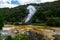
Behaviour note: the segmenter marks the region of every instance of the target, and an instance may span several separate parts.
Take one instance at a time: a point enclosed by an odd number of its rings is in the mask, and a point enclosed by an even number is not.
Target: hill
[[[3,11],[4,23],[12,23],[17,24],[18,22],[18,24],[25,18],[28,13],[27,13],[26,9],[28,5],[32,5],[35,6],[35,7],[37,10],[35,14],[30,21],[31,22],[25,23],[27,24],[38,25],[42,25],[46,26],[44,25],[53,26],[60,26],[60,1],[56,1],[54,2],[50,2],[38,4],[31,4],[23,5],[13,8],[6,8],[0,9]]]

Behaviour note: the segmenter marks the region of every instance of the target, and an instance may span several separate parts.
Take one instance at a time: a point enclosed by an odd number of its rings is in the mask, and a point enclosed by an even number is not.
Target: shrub
[[[49,18],[46,24],[49,26],[60,26],[60,19],[58,18]]]
[[[4,40],[28,40],[28,39],[27,35],[23,35],[17,34],[13,37],[9,36]]]
[[[4,40],[12,40],[14,39],[10,36],[9,36]]]

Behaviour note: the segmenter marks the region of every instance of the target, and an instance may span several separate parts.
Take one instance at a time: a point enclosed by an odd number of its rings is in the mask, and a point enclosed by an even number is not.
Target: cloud
[[[11,8],[18,6],[18,4],[14,4],[10,2],[13,0],[0,0],[0,8],[8,7]]]
[[[12,8],[17,6],[19,5],[9,4],[0,4],[0,8],[5,8],[3,7],[7,8],[6,7]]]
[[[42,3],[47,2],[51,2],[56,1],[58,0],[43,0],[41,1]]]
[[[57,1],[55,0],[16,0],[20,2],[18,3],[21,3],[21,5],[32,3],[41,3],[48,2]]]
[[[22,5],[32,3],[41,3],[48,2],[57,1],[55,0],[0,0],[0,8],[6,7],[10,7],[9,8],[18,6],[19,4]],[[13,1],[13,2],[12,3],[12,1]],[[14,3],[14,1],[15,1],[15,2]]]

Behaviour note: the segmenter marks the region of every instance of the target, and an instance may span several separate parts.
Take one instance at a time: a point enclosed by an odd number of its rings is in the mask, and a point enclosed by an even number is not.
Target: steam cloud
[[[34,6],[30,5],[27,7],[27,10],[29,10],[29,13],[25,21],[25,23],[29,22],[33,15],[35,14],[36,10]]]

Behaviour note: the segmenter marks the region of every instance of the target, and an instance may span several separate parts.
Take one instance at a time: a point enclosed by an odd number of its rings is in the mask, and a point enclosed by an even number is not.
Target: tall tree
[[[2,9],[0,9],[0,29],[2,29],[3,25],[3,20]]]

